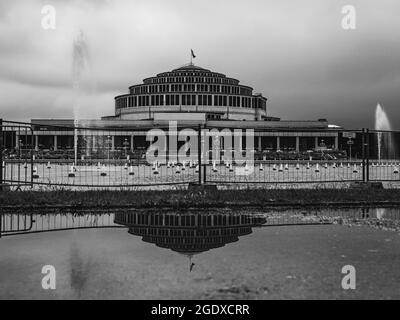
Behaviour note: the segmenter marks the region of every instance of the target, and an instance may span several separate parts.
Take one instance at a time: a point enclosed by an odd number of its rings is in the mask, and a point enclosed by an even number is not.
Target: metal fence
[[[118,228],[119,226],[114,223],[114,214],[109,213],[101,214],[94,212],[64,213],[59,213],[51,211],[50,212],[32,213],[4,213],[0,212],[0,238],[3,236],[23,234],[36,233],[55,231],[62,231],[76,229],[111,228]]]
[[[399,169],[400,165],[399,149],[400,132],[392,131],[330,129],[323,132],[314,130],[280,131],[269,129],[254,129],[250,134],[237,128],[195,126],[188,128],[189,138],[179,139],[179,129],[172,133],[177,140],[170,140],[171,131],[164,137],[146,138],[146,134],[151,128],[141,128],[139,132],[131,128],[102,128],[59,126],[52,126],[0,120],[0,189],[10,188],[14,190],[40,189],[133,189],[142,187],[159,188],[197,183],[234,184],[272,184],[348,183],[356,181],[400,181]],[[162,146],[153,152],[149,146],[155,142]],[[151,151],[162,160],[149,161]]]

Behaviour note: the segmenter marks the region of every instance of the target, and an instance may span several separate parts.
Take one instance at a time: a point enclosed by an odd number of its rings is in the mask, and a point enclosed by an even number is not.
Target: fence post
[[[33,146],[34,140],[35,138],[33,132],[34,128],[32,125],[30,129],[31,135],[31,139],[30,156],[30,180],[31,188],[32,190],[34,186],[33,181],[33,165],[34,167],[33,154],[34,150],[35,150]]]
[[[0,173],[0,191],[4,190],[3,189],[3,120],[4,119],[0,118],[0,166],[1,164]],[[1,215],[0,218],[1,220]],[[1,234],[1,229],[0,232]],[[1,228],[1,224],[0,226]]]
[[[369,175],[370,155],[370,138],[369,129],[366,129],[366,182],[369,182]]]
[[[200,186],[202,183],[202,159],[201,154],[202,146],[201,141],[202,129],[200,124],[198,127],[198,179]]]
[[[0,193],[3,189],[3,120],[4,119],[0,118],[0,167],[1,165],[0,172]],[[2,236],[2,221],[3,217],[2,212],[0,212],[0,239]]]
[[[204,154],[203,163],[203,183],[206,184],[207,182],[206,176],[207,174],[207,166],[206,168],[208,161],[208,156],[206,148],[206,145],[208,149],[208,143],[206,143],[206,139],[210,139],[209,138],[207,135],[207,131],[205,129],[204,132],[204,133],[202,141],[203,141],[203,156]],[[204,129],[206,128],[206,125],[204,125]]]
[[[366,169],[365,162],[365,128],[363,128],[362,131],[362,181],[365,182],[366,182],[365,177],[366,179],[365,170]]]

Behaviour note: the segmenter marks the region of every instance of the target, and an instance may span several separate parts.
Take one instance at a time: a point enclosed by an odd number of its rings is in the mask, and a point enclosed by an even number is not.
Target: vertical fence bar
[[[206,167],[208,162],[207,155],[208,157],[207,153],[206,146],[208,147],[208,143],[206,143],[206,139],[210,139],[209,138],[207,135],[207,131],[205,130],[204,131],[204,132],[202,140],[203,144],[203,149],[202,147],[204,157],[203,162],[204,162],[203,169],[203,183],[206,184],[207,182],[207,177],[206,179],[207,171],[207,167]],[[204,126],[204,130],[206,127],[204,124]]]
[[[30,149],[30,182],[31,188],[32,190],[34,186],[33,183],[33,164],[34,166],[33,156],[34,150],[35,150],[33,146],[34,140],[35,139],[34,134],[33,127],[30,128],[31,134],[31,141],[32,141]]]
[[[201,140],[202,130],[201,125],[199,125],[198,130],[198,179],[200,186],[202,183],[202,166],[201,151],[202,147]]]
[[[366,129],[366,164],[366,182],[369,182],[370,178],[369,176],[370,174],[370,167],[369,169],[370,163],[370,138],[369,129]]]
[[[365,182],[366,182],[366,177],[365,170],[366,172],[365,159],[365,130],[363,127],[362,132],[362,181]]]
[[[1,165],[0,172],[0,191],[4,190],[3,189],[3,120],[4,119],[0,118],[0,167]],[[0,235],[1,233],[1,222],[0,224]],[[1,220],[1,216],[0,218]]]
[[[21,168],[20,170],[21,162],[21,145],[22,141],[21,136],[21,128],[22,127],[18,126],[18,137],[16,137],[16,139],[18,138],[18,141],[16,141],[18,144],[18,165],[17,169],[18,173],[18,183],[17,190],[20,189],[21,185]]]
[[[0,167],[0,191],[4,190],[3,189],[3,119],[0,118]],[[0,212],[0,239],[1,237],[1,232],[3,228],[3,214],[4,213]]]

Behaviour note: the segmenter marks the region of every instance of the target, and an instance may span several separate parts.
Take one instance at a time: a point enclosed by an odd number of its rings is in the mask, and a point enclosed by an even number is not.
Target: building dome
[[[135,120],[183,120],[187,119],[194,120],[264,120],[267,116],[266,103],[267,99],[260,94],[253,94],[253,88],[240,84],[239,80],[227,76],[192,64],[189,64],[166,72],[160,73],[155,76],[144,79],[142,83],[129,87],[129,93],[115,97],[115,117],[120,119]]]
[[[152,243],[161,248],[169,249],[176,252],[187,256],[191,256],[217,248],[223,247],[227,244],[238,241],[239,237],[251,234],[253,227],[260,226],[266,222],[266,218],[253,215],[243,214],[234,215],[213,213],[204,215],[196,213],[176,214],[171,212],[167,213],[136,213],[116,213],[114,221],[115,223],[129,227],[128,232],[133,235],[140,236],[144,242]]]
[[[195,66],[194,64],[191,64],[187,65],[177,68],[171,71],[173,72],[186,71],[191,70],[196,71],[211,72],[210,70],[206,69],[203,68],[199,66]]]

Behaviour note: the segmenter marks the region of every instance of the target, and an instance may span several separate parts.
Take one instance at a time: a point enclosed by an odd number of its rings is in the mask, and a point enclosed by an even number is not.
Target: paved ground
[[[7,237],[0,239],[0,299],[34,298],[69,299],[81,298],[124,299],[226,299],[350,299],[357,298],[400,299],[400,233],[379,230],[364,226],[329,225],[325,226],[269,227],[254,229],[251,235],[241,237],[238,242],[194,256],[195,265],[191,273],[188,269],[188,258],[170,250],[159,248],[127,233],[125,229],[80,230]],[[57,290],[47,292],[41,288],[41,267],[48,264],[54,265],[57,272]],[[341,288],[341,268],[345,265],[353,265],[356,269],[356,290],[346,291]]]

